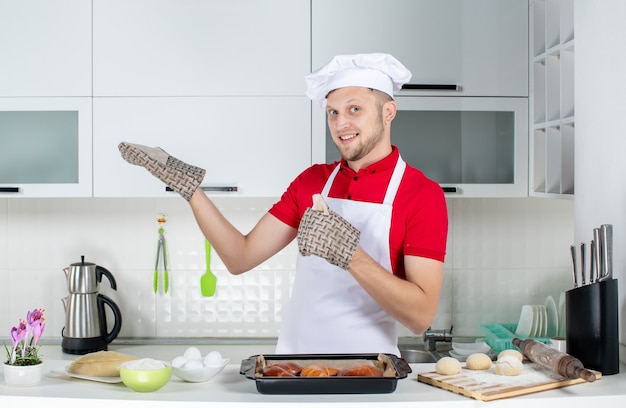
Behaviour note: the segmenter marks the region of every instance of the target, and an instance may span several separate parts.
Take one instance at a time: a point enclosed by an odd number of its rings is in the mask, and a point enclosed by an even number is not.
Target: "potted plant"
[[[44,331],[45,325],[44,310],[40,308],[27,312],[26,320],[20,319],[19,324],[11,329],[10,335],[12,342],[12,346],[10,349],[5,343],[5,349],[7,353],[7,359],[4,364],[4,370],[5,382],[9,385],[32,385],[41,382],[41,370],[42,362],[38,355],[39,348],[37,344]]]

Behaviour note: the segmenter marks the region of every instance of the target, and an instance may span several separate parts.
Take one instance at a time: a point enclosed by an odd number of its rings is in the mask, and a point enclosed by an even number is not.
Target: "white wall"
[[[576,161],[575,236],[577,242],[591,240],[593,228],[605,223],[614,224],[614,276],[619,279],[621,336],[622,343],[621,360],[625,361],[626,355],[623,343],[625,338],[626,294],[625,276],[626,217],[626,162],[623,157],[626,150],[626,135],[624,131],[624,120],[626,116],[626,82],[624,78],[626,71],[626,47],[623,42],[626,37],[626,3],[622,0],[607,0],[599,1],[575,0],[575,44],[576,49],[575,76],[576,135],[575,140]]]
[[[122,337],[276,337],[280,323],[280,317],[287,303],[295,267],[296,248],[293,244],[252,272],[239,276],[228,275],[218,256],[212,255],[212,268],[218,277],[217,297],[201,298],[198,281],[205,268],[203,239],[186,202],[178,198],[156,199],[87,199],[0,199],[0,338],[7,338],[10,330],[27,311],[36,307],[45,307],[47,320],[46,337],[60,337],[65,317],[61,300],[68,293],[63,268],[80,261],[81,256],[110,270],[117,280],[118,292],[111,291],[103,284],[103,292],[118,303],[123,313]],[[569,200],[527,199],[452,199],[448,201],[450,224],[445,284],[434,328],[449,328],[453,323],[455,334],[480,336],[479,324],[517,322],[522,304],[543,304],[549,294],[558,300],[560,292],[571,288],[569,248],[573,234],[573,202]],[[275,199],[242,199],[224,198],[216,201],[227,217],[246,233],[273,203]],[[152,286],[158,226],[155,215],[165,211],[169,217],[165,227],[169,255],[171,288],[167,295],[152,293]]]

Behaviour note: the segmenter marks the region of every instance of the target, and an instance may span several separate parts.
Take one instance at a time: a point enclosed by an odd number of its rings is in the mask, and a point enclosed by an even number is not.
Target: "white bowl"
[[[452,342],[452,348],[457,355],[468,356],[474,353],[488,353],[491,347],[487,343],[483,342],[472,342],[474,343],[466,342],[467,343],[459,342]]]
[[[223,359],[222,364],[218,366],[204,367],[195,369],[191,369],[179,368],[173,367],[173,373],[178,377],[184,381],[189,382],[204,382],[209,380],[219,374],[228,363],[230,359]]]

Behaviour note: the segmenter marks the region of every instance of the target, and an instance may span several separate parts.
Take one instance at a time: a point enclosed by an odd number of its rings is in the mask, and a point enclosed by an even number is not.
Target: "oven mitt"
[[[360,231],[339,215],[328,208],[320,195],[313,195],[314,207],[306,210],[299,225],[297,236],[298,250],[304,256],[315,255],[325,259],[330,263],[343,269],[347,269],[359,243]]]
[[[177,159],[158,147],[153,148],[136,144],[121,142],[118,147],[124,160],[132,164],[144,167],[153,175],[163,182],[173,190],[189,201],[194,192],[203,180],[206,171],[198,167],[187,164]]]

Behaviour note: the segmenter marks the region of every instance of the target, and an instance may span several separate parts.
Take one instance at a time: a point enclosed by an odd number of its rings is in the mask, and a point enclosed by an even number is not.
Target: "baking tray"
[[[405,378],[412,371],[408,363],[403,359],[392,354],[378,353],[370,354],[288,354],[254,355],[242,360],[240,373],[247,378],[255,381],[258,392],[264,394],[367,394],[390,393],[395,391],[398,380]],[[292,361],[297,363],[304,367],[309,364],[320,363],[339,369],[364,360],[382,366],[385,372],[385,376],[377,377],[269,377],[261,375],[263,367],[272,363]]]

